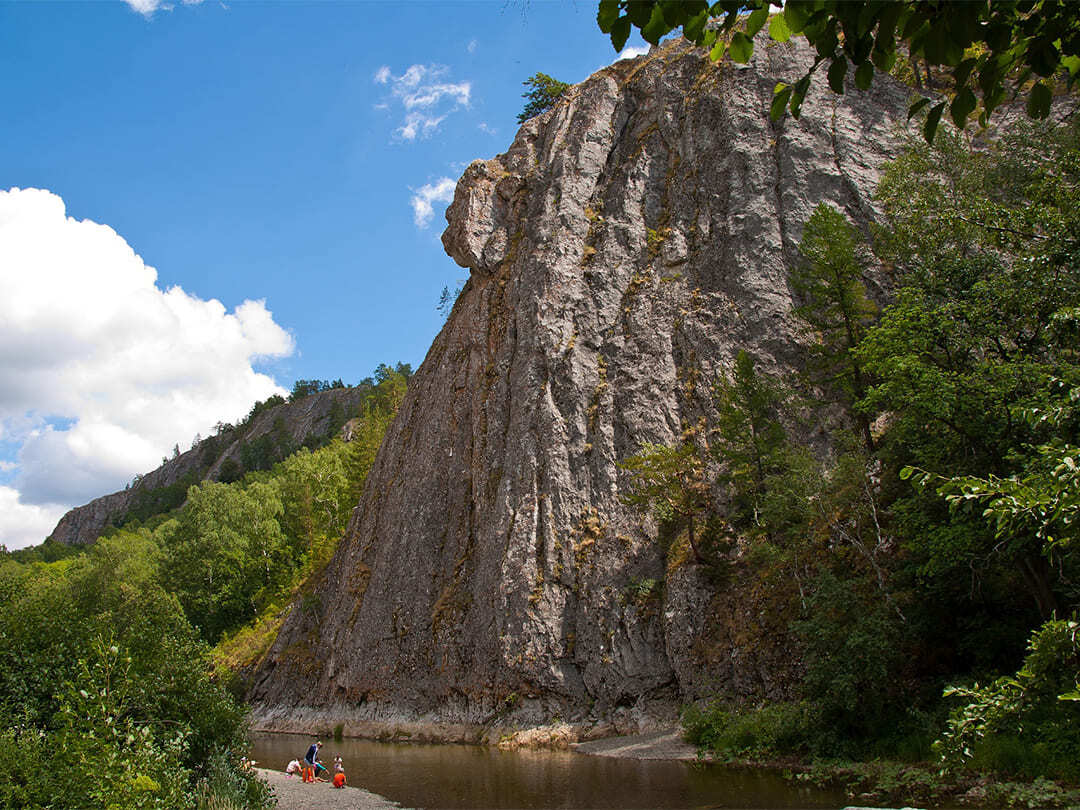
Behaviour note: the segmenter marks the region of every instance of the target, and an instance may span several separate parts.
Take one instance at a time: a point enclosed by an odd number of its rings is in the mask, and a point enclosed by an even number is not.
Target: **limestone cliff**
[[[760,596],[742,592],[738,581],[719,591],[678,549],[664,550],[652,525],[619,499],[628,482],[616,464],[648,442],[674,443],[682,428],[710,409],[707,380],[731,366],[740,347],[751,351],[766,374],[788,375],[799,362],[799,335],[788,278],[803,224],[817,202],[830,201],[863,226],[873,214],[871,196],[905,113],[908,89],[879,76],[872,92],[835,96],[819,85],[810,92],[800,121],[770,122],[768,111],[776,81],[800,76],[812,57],[804,45],[760,42],[750,66],[712,65],[701,52],[679,42],[602,70],[570,92],[555,108],[523,125],[506,154],[470,165],[458,184],[443,240],[448,253],[472,275],[427,355],[384,442],[343,543],[313,593],[297,603],[251,684],[257,724],[278,729],[344,725],[347,733],[366,722],[533,723],[549,720],[632,720],[650,706],[666,706],[719,691],[738,696],[780,695],[798,667],[781,626],[773,627]],[[638,599],[650,579],[662,584]]]
[[[265,437],[272,441],[283,441],[296,448],[311,437],[321,437],[330,430],[335,419],[340,422],[368,397],[368,391],[358,388],[337,388],[263,410],[247,422],[238,426],[229,426],[216,436],[204,440],[190,450],[164,462],[160,467],[138,478],[134,484],[126,489],[103,496],[66,512],[50,535],[52,541],[68,545],[93,543],[107,526],[123,518],[134,506],[167,488],[178,486],[182,488],[203,480],[229,480],[242,470],[242,448]]]

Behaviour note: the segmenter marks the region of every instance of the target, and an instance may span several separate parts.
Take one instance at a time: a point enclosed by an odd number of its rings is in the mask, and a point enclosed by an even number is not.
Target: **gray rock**
[[[616,464],[649,442],[673,444],[684,426],[710,414],[709,384],[745,347],[767,375],[788,376],[799,365],[801,336],[787,279],[805,220],[820,201],[831,202],[864,228],[873,215],[872,194],[906,111],[908,89],[879,75],[871,92],[834,96],[818,81],[807,98],[801,119],[771,123],[768,113],[775,82],[799,77],[812,57],[804,44],[760,41],[750,66],[712,65],[701,52],[681,43],[668,44],[639,59],[614,64],[572,89],[554,109],[525,123],[506,154],[468,166],[447,212],[446,251],[472,274],[418,372],[381,449],[343,543],[312,592],[296,603],[252,683],[256,725],[273,729],[409,723],[522,726],[558,718],[581,724],[606,721],[614,732],[661,726],[679,704],[719,692],[737,698],[783,695],[798,673],[798,661],[783,628],[739,575],[719,591],[685,555],[656,541],[656,527],[620,500],[628,481]],[[649,600],[634,599],[628,587],[649,578],[664,583]]]

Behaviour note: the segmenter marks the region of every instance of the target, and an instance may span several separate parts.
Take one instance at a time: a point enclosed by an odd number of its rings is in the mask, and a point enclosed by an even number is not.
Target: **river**
[[[589,756],[567,751],[505,751],[477,746],[381,743],[363,740],[325,738],[320,759],[328,765],[340,753],[350,782],[408,807],[430,810],[543,810],[562,808],[601,810],[687,810],[703,808],[839,808],[850,802],[841,793],[797,787],[773,772],[676,761],[649,761]],[[255,734],[252,754],[262,768],[283,769],[291,758],[301,758],[314,738],[301,735]]]

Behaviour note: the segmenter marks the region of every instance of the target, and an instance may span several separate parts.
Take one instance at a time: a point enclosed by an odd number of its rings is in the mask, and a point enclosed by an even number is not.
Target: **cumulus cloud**
[[[121,487],[136,474],[152,470],[176,443],[186,444],[195,433],[209,433],[216,421],[237,419],[256,401],[283,390],[271,378],[252,367],[261,358],[284,357],[295,351],[292,337],[275,322],[264,301],[246,301],[229,313],[220,301],[196,298],[179,287],[157,287],[157,275],[110,226],[68,217],[63,199],[46,190],[16,188],[0,192],[0,436],[18,448],[12,480],[20,506],[11,513],[0,507],[0,541],[13,545],[8,535],[38,520],[46,507],[76,505]]]
[[[432,135],[451,112],[469,107],[471,95],[471,83],[467,81],[457,82],[445,81],[449,69],[443,66],[414,64],[398,76],[387,66],[379,67],[373,78],[374,83],[387,87],[389,91],[389,97],[380,101],[375,108],[386,109],[399,104],[405,115],[402,122],[394,131],[399,138],[410,141]]]
[[[415,224],[421,228],[427,227],[434,215],[434,202],[448,203],[452,201],[456,185],[454,181],[446,176],[433,183],[422,186],[411,198],[411,204],[413,208]]]
[[[21,503],[18,491],[10,487],[0,486],[0,514],[2,521],[0,528],[0,542],[11,550],[41,543],[51,532],[68,508],[60,505],[39,506]]]
[[[649,48],[648,44],[643,46],[626,46],[618,55],[614,61],[619,61],[634,58],[645,55],[649,52]]]

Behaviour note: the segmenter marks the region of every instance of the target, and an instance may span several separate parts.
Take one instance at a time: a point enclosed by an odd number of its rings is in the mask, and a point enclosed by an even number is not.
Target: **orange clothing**
[[[336,788],[342,788],[345,786],[346,780],[345,774],[343,772],[339,772],[334,775],[333,782],[333,786]]]

